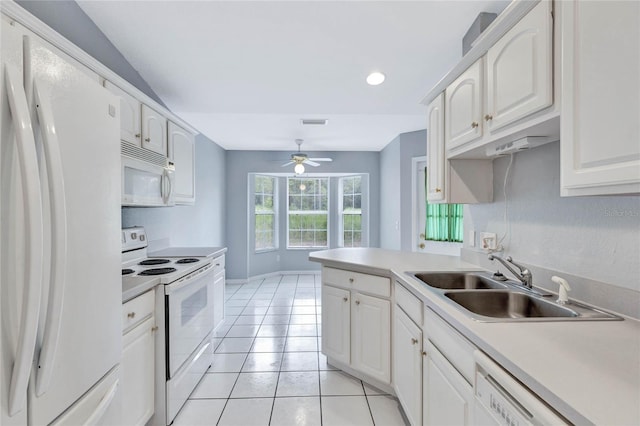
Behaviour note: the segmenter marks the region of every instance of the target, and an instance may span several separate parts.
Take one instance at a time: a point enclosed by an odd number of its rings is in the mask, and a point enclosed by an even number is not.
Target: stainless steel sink
[[[522,318],[547,318],[578,317],[578,313],[568,308],[540,298],[523,293],[512,291],[467,291],[463,292],[448,292],[444,295],[469,311],[478,315],[494,318],[509,318],[513,319]]]
[[[502,289],[508,288],[507,285],[490,279],[478,273],[473,273],[454,272],[450,273],[408,273],[412,276],[431,287],[447,290],[479,290]]]
[[[439,297],[457,308],[463,310],[468,316],[477,321],[486,322],[565,321],[602,320],[621,320],[622,318],[596,308],[572,301],[566,305],[562,305],[555,302],[556,296],[537,288],[529,289],[518,282],[509,280],[505,281],[494,280],[490,272],[407,272],[408,275],[422,282]]]

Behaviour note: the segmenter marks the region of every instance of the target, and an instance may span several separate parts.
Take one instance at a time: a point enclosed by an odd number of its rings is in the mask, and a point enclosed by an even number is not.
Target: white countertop
[[[227,251],[227,247],[171,247],[152,252],[147,255],[150,257],[208,257],[210,258],[217,257],[223,254]]]
[[[122,304],[142,294],[151,289],[160,283],[160,278],[156,276],[142,276],[130,277],[124,276],[122,279]]]
[[[632,319],[621,321],[590,321],[485,323],[474,321],[461,310],[439,298],[435,292],[419,281],[405,274],[406,271],[483,270],[478,266],[466,263],[455,257],[404,252],[372,248],[368,249],[338,249],[314,252],[309,255],[310,260],[330,266],[387,275],[398,280],[477,346],[574,424],[625,425],[640,425],[640,322]]]

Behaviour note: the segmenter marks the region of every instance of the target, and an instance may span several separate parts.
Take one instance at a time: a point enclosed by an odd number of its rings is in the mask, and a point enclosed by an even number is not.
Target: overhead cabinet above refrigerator
[[[100,85],[98,76],[3,14],[0,26],[2,69],[0,86],[2,130],[0,150],[1,177],[0,220],[0,302],[1,306],[0,423],[5,425],[66,424],[96,424],[117,422],[117,396],[121,350],[120,226],[119,131],[119,100]]]

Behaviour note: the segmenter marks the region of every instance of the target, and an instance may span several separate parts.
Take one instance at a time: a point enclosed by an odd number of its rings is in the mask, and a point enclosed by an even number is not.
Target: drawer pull
[[[425,357],[427,356],[427,352],[426,351],[422,351],[422,356]]]
[[[484,117],[485,121],[489,121],[493,119],[493,116],[490,114],[486,114]]]
[[[412,345],[416,345],[418,343],[418,339],[412,338],[411,339]]]
[[[475,122],[472,122],[471,127],[473,128],[477,128],[479,127],[479,123]]]
[[[352,283],[354,282],[354,278],[349,278],[349,282]]]
[[[135,138],[138,138],[138,140],[141,136],[140,132],[139,134],[138,132],[136,135],[135,133]]]
[[[357,299],[355,302],[356,305],[359,305],[360,303],[359,299],[358,301]]]
[[[150,138],[146,138],[144,139],[146,142],[150,142],[152,140]]]
[[[347,297],[343,297],[343,301],[346,302],[348,301],[348,298]]]
[[[135,312],[129,312],[127,315],[128,318],[133,319],[135,316],[136,315]]]
[[[158,331],[159,327],[157,326],[153,326],[151,329],[152,332],[154,332]]]

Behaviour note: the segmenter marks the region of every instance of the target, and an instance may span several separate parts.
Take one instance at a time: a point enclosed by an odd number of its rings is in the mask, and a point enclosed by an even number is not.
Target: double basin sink
[[[546,321],[585,320],[617,320],[621,318],[606,312],[573,301],[563,305],[555,302],[553,295],[546,293],[528,289],[516,282],[494,280],[489,273],[475,272],[427,273],[407,273],[427,285],[446,301],[459,308],[463,308],[472,319],[485,322]]]

